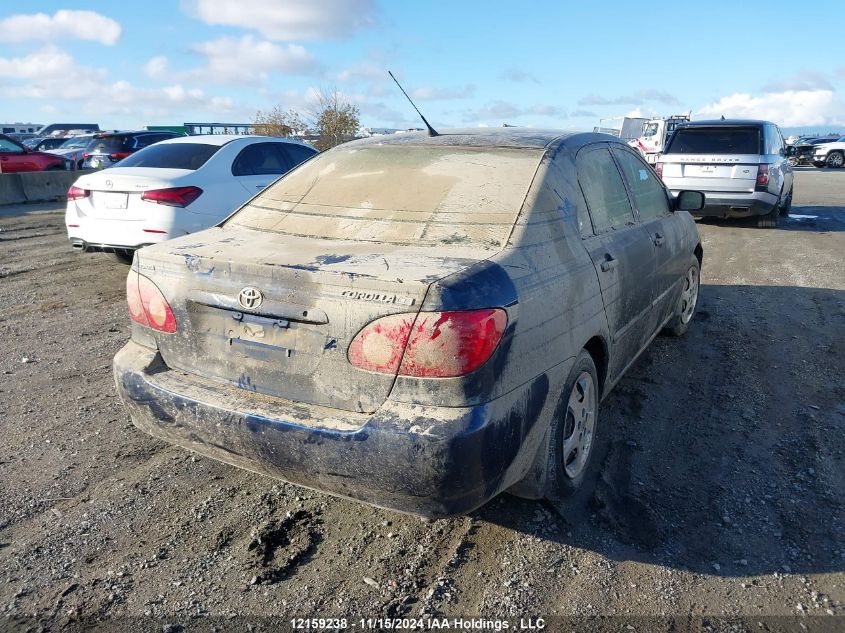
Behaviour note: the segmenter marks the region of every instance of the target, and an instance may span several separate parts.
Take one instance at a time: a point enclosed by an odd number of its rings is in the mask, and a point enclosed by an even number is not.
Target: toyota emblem
[[[238,301],[241,306],[246,309],[254,309],[259,307],[263,301],[263,295],[259,289],[252,287],[245,287],[240,292],[238,296]]]

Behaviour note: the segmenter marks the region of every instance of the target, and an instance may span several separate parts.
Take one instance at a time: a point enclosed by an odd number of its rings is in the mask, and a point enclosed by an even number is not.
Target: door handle
[[[653,241],[656,246],[661,246],[665,243],[665,239],[661,234],[657,233],[654,236]]]
[[[614,259],[609,253],[605,253],[605,260],[601,262],[600,268],[604,272],[608,272],[616,268],[618,264],[618,260]]]

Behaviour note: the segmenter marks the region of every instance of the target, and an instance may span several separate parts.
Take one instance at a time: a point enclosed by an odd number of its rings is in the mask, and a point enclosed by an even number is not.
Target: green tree
[[[308,113],[309,118],[313,123],[313,129],[318,138],[315,142],[317,149],[323,151],[355,138],[360,126],[360,113],[358,107],[350,102],[335,89],[321,89],[316,95],[312,106]]]

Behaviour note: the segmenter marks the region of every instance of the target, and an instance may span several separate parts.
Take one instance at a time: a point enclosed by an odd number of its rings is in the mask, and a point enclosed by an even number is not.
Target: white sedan
[[[110,168],[81,176],[69,190],[65,221],[72,246],[84,251],[106,251],[114,253],[119,260],[129,263],[137,248],[212,227],[282,175],[317,153],[312,147],[293,140],[259,136],[205,135],[174,138],[141,149]]]

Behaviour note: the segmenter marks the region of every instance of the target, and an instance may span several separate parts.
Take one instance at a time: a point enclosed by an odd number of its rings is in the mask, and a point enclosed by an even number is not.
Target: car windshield
[[[165,168],[195,170],[201,167],[212,156],[221,149],[222,145],[213,145],[202,143],[165,143],[151,145],[131,155],[120,162],[120,167],[132,167]]]
[[[299,236],[409,245],[470,246],[493,250],[505,245],[543,154],[542,149],[479,147],[384,145],[363,147],[341,147],[317,156],[291,172],[252,200],[228,220],[229,225]]]
[[[666,153],[683,154],[761,154],[761,133],[759,127],[724,126],[726,127],[691,127],[678,129],[674,136]]]
[[[658,123],[651,123],[644,126],[643,135],[645,137],[649,137],[653,136],[657,134],[658,128]]]
[[[81,136],[79,137],[73,137],[66,140],[60,147],[60,149],[79,149],[86,148],[92,139],[92,136]]]

